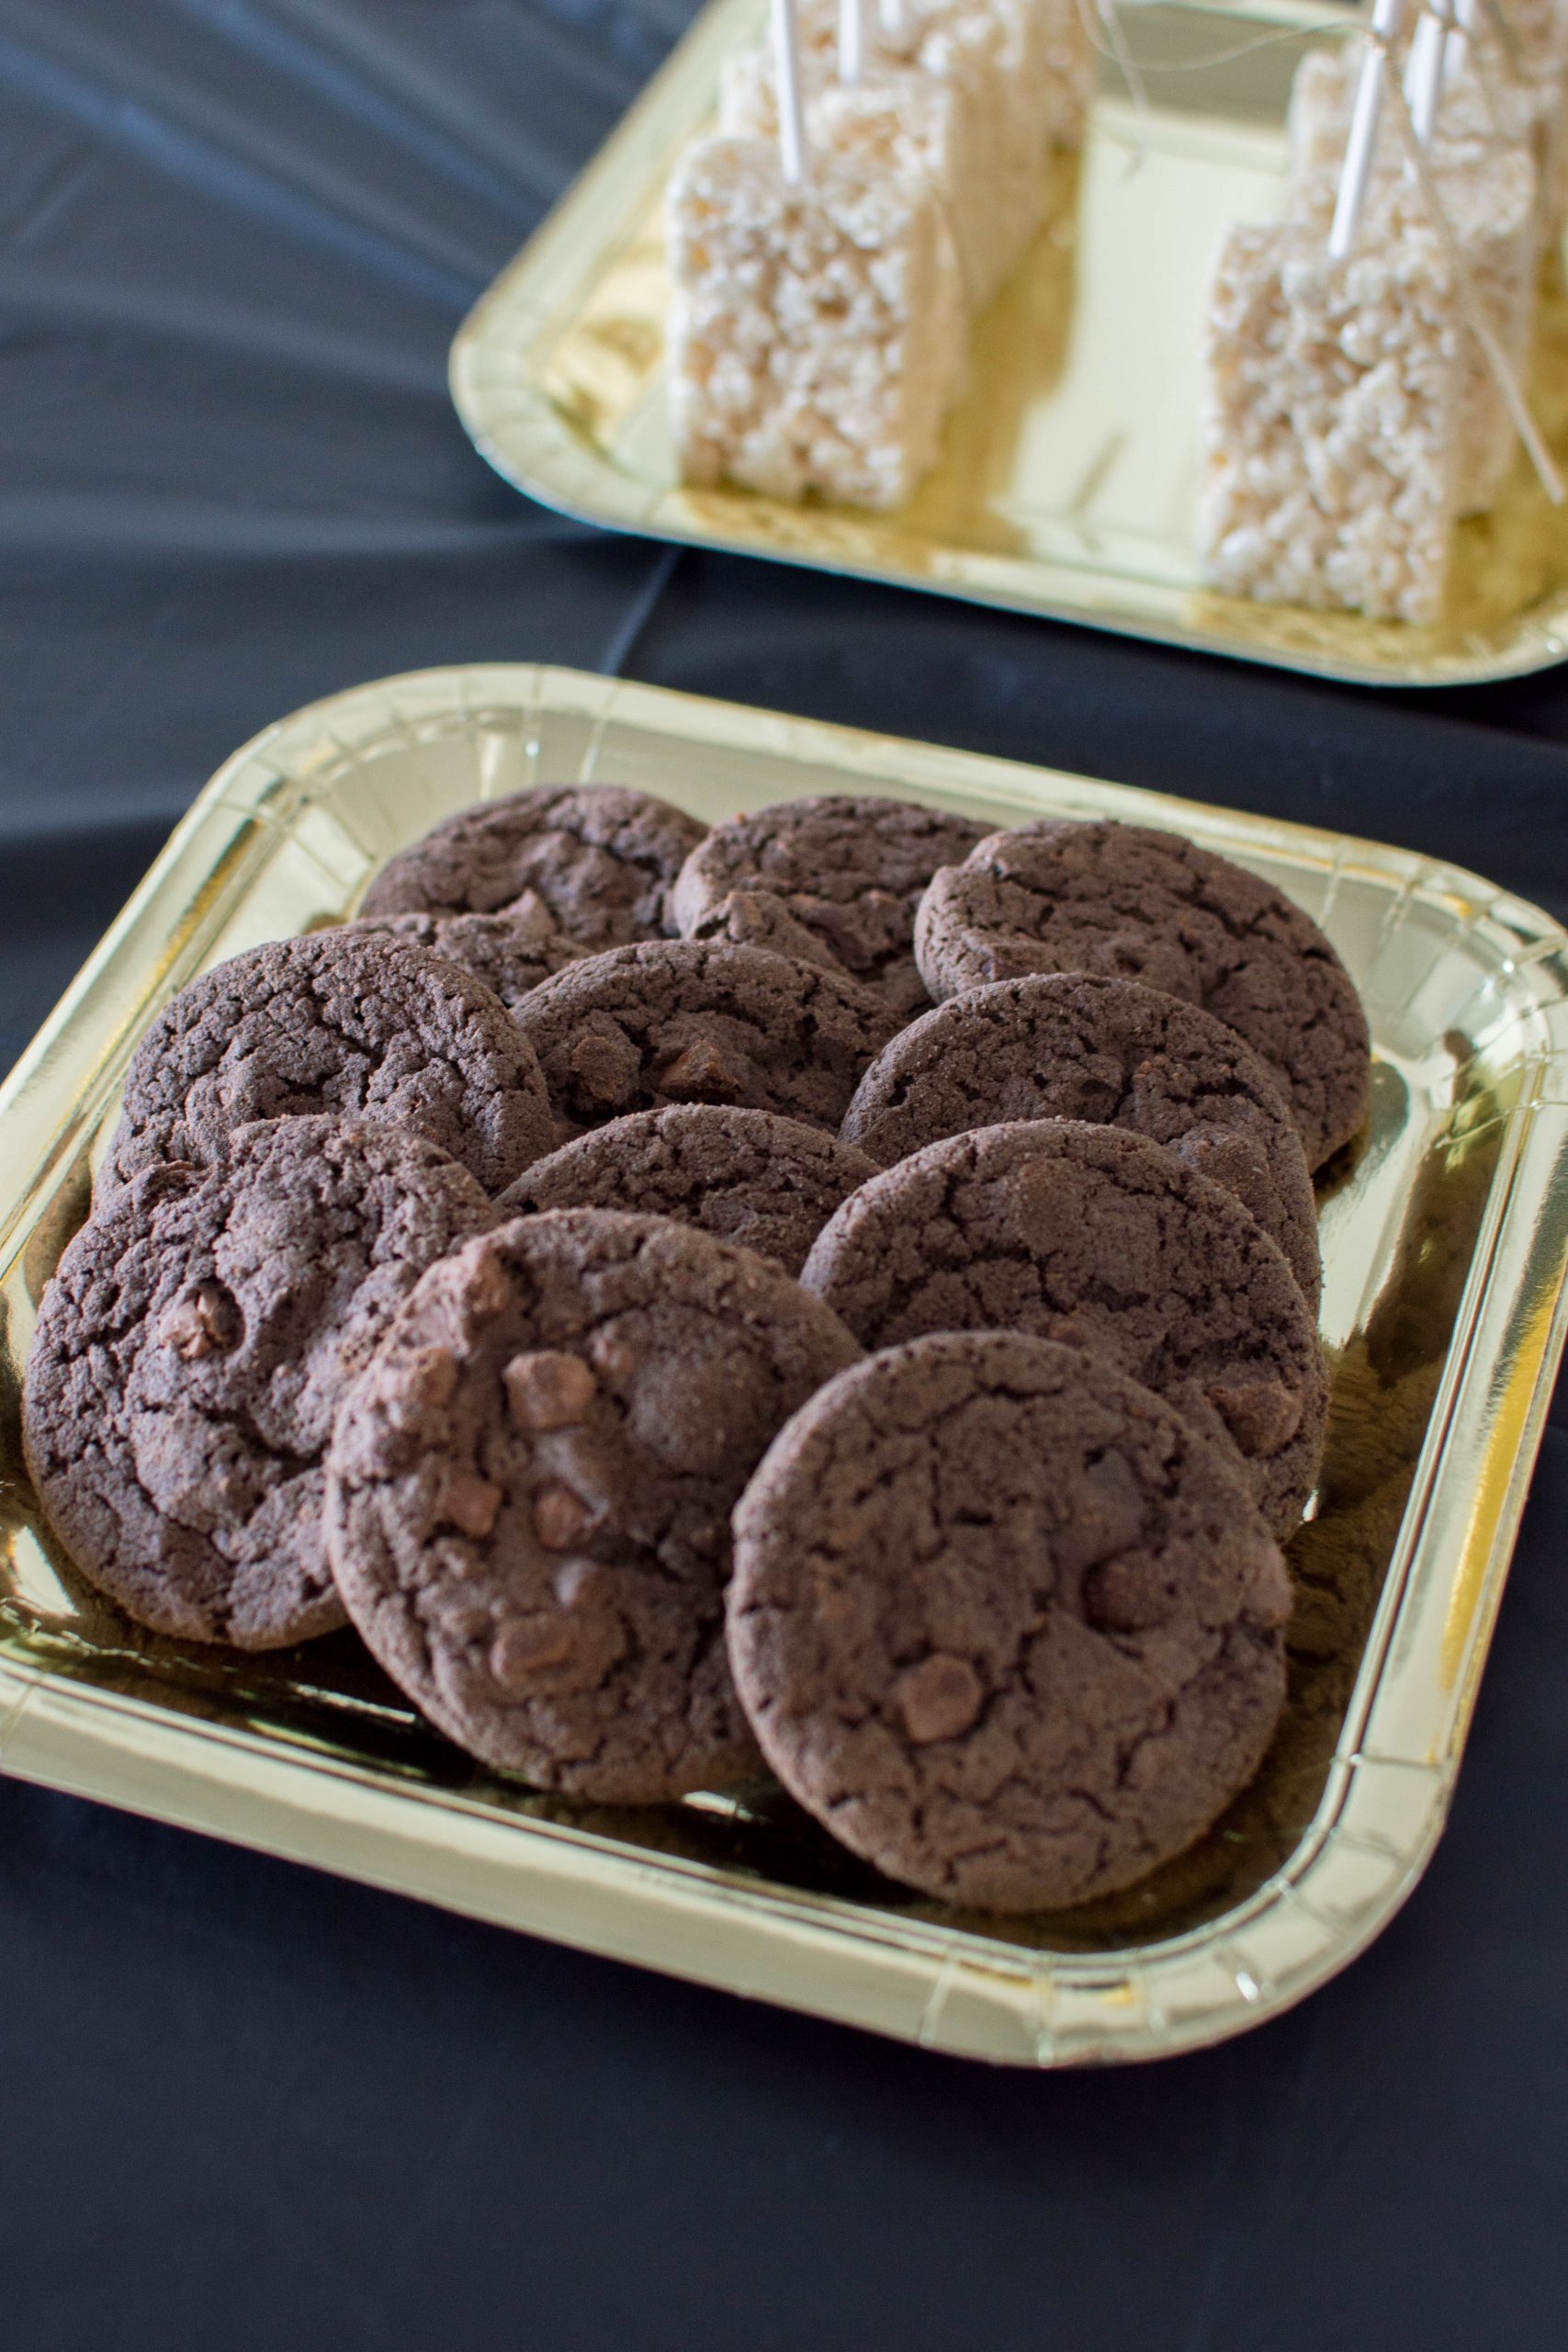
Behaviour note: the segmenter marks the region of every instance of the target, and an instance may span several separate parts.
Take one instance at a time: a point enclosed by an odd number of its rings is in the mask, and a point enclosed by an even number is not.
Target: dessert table
[[[155,2346],[611,2352],[1055,2346],[1080,2352],[1325,2352],[1340,2346],[1554,2346],[1562,2333],[1568,2065],[1559,1996],[1568,1921],[1568,1421],[1550,1423],[1449,1832],[1407,1907],[1354,1969],[1291,2014],[1216,2051],[1137,2070],[1044,2075],[993,2072],[595,1960],[7,1780],[0,1722],[0,1938],[6,2339],[35,2352]],[[783,567],[604,536],[525,503],[471,452],[447,401],[446,351],[458,320],[588,156],[684,26],[688,0],[0,0],[0,1067],[17,1054],[212,768],[266,720],[363,679],[450,662],[547,661],[1072,769],[1400,842],[1483,872],[1568,921],[1568,672],[1447,693],[1371,693]]]

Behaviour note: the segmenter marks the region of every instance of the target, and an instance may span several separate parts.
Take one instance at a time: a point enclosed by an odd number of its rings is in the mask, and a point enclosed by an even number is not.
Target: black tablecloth
[[[1292,2015],[1215,2052],[1133,2072],[1054,2078],[993,2073],[682,1986],[0,1780],[0,2340],[17,2352],[820,2352],[1061,2346],[1063,2352],[1461,2352],[1557,2346],[1565,2332],[1568,2067],[1561,1992],[1568,1947],[1568,1435],[1549,1430],[1449,1836],[1408,1907],[1360,1963]],[[1474,865],[1568,916],[1568,673],[1472,693],[1371,695],[857,585],[600,537],[519,501],[470,453],[446,401],[443,362],[456,321],[601,138],[682,27],[689,0],[0,0],[0,1064],[18,1050],[212,766],[257,726],[312,697],[384,673],[456,660],[537,657],[1073,767],[1390,838]]]

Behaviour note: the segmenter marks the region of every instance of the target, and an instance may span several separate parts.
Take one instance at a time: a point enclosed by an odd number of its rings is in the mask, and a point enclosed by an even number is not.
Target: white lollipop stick
[[[838,51],[839,78],[843,85],[852,87],[861,81],[864,64],[864,34],[863,0],[840,0]]]
[[[1444,53],[1444,79],[1452,79],[1462,71],[1469,51],[1467,35],[1474,31],[1477,20],[1476,0],[1457,0],[1453,20],[1446,40]]]
[[[1346,259],[1352,247],[1373,159],[1381,106],[1382,77],[1385,58],[1383,46],[1369,44],[1362,62],[1328,244],[1331,258]],[[1371,29],[1385,44],[1395,37],[1404,13],[1404,0],[1374,0]]]
[[[905,28],[904,0],[878,0],[878,22],[883,32],[894,40],[902,40]]]
[[[1427,0],[1416,26],[1404,79],[1404,95],[1417,140],[1425,146],[1429,143],[1434,130],[1445,57],[1448,20],[1443,0]]]
[[[806,178],[807,143],[801,81],[796,0],[772,0],[772,23],[775,59],[781,166],[785,183],[800,185]]]

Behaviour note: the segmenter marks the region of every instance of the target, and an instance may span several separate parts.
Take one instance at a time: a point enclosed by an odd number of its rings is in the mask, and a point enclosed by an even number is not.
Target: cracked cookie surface
[[[1282,1707],[1289,1578],[1227,1453],[1124,1374],[1043,1340],[993,1332],[931,1337],[865,1360],[818,1392],[777,1437],[739,1505],[728,1619],[733,1674],[763,1753],[792,1794],[843,1843],[897,1880],[960,1905],[1017,1911],[1069,1905],[1130,1884],[1205,1832],[1260,1763]]]
[[[578,1138],[529,1169],[496,1204],[502,1216],[567,1207],[603,1207],[670,1216],[778,1261],[790,1274],[797,1274],[818,1231],[848,1195],[878,1171],[871,1159],[820,1129],[762,1111],[703,1104],[681,1104],[628,1115]]]
[[[682,863],[706,832],[704,824],[656,796],[618,785],[537,786],[461,811],[392,857],[371,881],[359,911],[367,917],[424,911],[442,914],[513,912],[545,918],[576,955],[591,954],[668,930],[668,893]]]
[[[920,904],[914,949],[925,984],[934,998],[1032,972],[1087,971],[1128,978],[1199,1005],[1238,1032],[1277,1076],[1313,1169],[1357,1133],[1366,1114],[1370,1084],[1370,1045],[1365,1013],[1348,974],[1323,932],[1281,890],[1173,832],[1109,821],[1039,821],[989,835],[963,863],[937,874]]]
[[[664,1219],[579,1209],[516,1218],[459,1251],[424,1277],[340,1412],[329,1464],[329,1545],[344,1605],[377,1658],[439,1728],[475,1756],[554,1791],[611,1802],[655,1802],[756,1769],[756,1756],[728,1674],[721,1600],[730,1565],[729,1510],[776,1430],[815,1389],[860,1353],[840,1321],[768,1261]]]
[[[800,1279],[835,1309],[865,1347],[876,1349],[933,1332],[1008,1328],[1083,1347],[1163,1396],[1199,1430],[1230,1444],[1270,1529],[1282,1533],[1296,1525],[1318,1475],[1326,1414],[1326,1381],[1314,1322],[1284,1257],[1232,1194],[1139,1135],[1107,1127],[1046,1120],[984,1128],[931,1145],[861,1188],[835,1215],[815,1242]]]
[[[442,915],[422,912],[358,919],[341,927],[345,935],[384,939],[424,948],[469,972],[493,993],[510,1012],[530,990],[579,954],[554,927],[541,908],[520,913]]]
[[[238,1131],[218,1167],[158,1166],[118,1193],[70,1243],[42,1301],[25,1381],[24,1437],[29,1467],[49,1517],[85,1574],[140,1623],[164,1634],[258,1649],[300,1641],[344,1622],[324,1553],[322,1462],[337,1402],[423,1270],[492,1223],[495,1212],[473,1177],[425,1136],[384,1126],[315,1117],[270,1121]]]
[[[902,1023],[886,1001],[842,973],[749,946],[681,940],[631,944],[569,967],[531,994],[519,1010],[516,1023],[539,1057],[562,1140],[616,1117],[673,1102],[699,1102],[765,1110],[836,1131],[865,1066]]]
[[[1134,981],[1096,975],[1032,975],[965,991],[912,1023],[886,1046],[861,1080],[840,1132],[886,1167],[945,1136],[991,1125],[1053,1117],[1124,1127],[1150,1137],[1235,1193],[1281,1248],[1314,1310],[1321,1282],[1314,1197],[1302,1144],[1273,1076],[1235,1032],[1200,1008]]]
[[[103,1194],[157,1160],[203,1160],[218,1151],[226,1134],[257,1119],[325,1113],[375,1118],[418,1129],[467,1166],[487,1191],[501,1190],[554,1141],[545,1085],[536,1057],[510,1015],[477,979],[424,949],[338,929],[260,945],[218,966],[185,987],[151,1024],[130,1062],[121,1117],[98,1181]]]
[[[962,860],[990,830],[982,822],[946,811],[874,796],[806,796],[737,817],[717,826],[689,856],[675,884],[671,905],[675,924],[685,936],[728,935],[835,964],[876,990],[905,1015],[925,1006],[929,995],[913,959],[913,926],[919,898],[938,867]],[[814,952],[798,939],[802,931],[818,943]]]

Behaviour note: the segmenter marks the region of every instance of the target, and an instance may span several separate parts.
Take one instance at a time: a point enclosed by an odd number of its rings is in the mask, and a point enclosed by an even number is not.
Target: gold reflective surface
[[[340,695],[273,727],[222,768],[0,1096],[0,1767],[597,1950],[953,2050],[1033,2065],[1153,2055],[1231,2033],[1311,1989],[1376,1932],[1418,1872],[1441,1826],[1562,1339],[1568,1240],[1568,942],[1545,917],[1467,875],[1400,852],[1083,779],[566,672],[512,665],[414,674]],[[1101,813],[1168,824],[1273,877],[1325,925],[1359,981],[1378,1056],[1369,1131],[1329,1169],[1319,1196],[1333,1396],[1328,1456],[1314,1514],[1290,1546],[1296,1584],[1288,1714],[1258,1780],[1200,1846],[1121,1897],[1070,1913],[1006,1920],[957,1915],[895,1888],[845,1855],[770,1786],[618,1812],[547,1798],[483,1770],[424,1728],[348,1634],[263,1657],[144,1635],[85,1586],[39,1519],[18,1461],[17,1382],[41,1284],[86,1208],[89,1170],[136,1037],[154,1010],[196,970],[252,944],[340,919],[384,857],[457,807],[536,781],[577,776],[646,786],[710,820],[801,790],[887,791],[994,819]]]
[[[1219,597],[1198,586],[1193,553],[1201,334],[1210,269],[1227,224],[1278,212],[1290,82],[1305,45],[1346,26],[1345,11],[1300,0],[1125,6],[1121,14],[1140,81],[1141,103],[1105,65],[1082,158],[1056,159],[1052,221],[975,330],[970,391],[946,428],[942,461],[904,509],[888,516],[678,484],[665,417],[662,192],[673,158],[709,120],[720,58],[756,31],[757,0],[716,0],[569,196],[464,323],[452,350],[452,394],[476,446],[509,480],[548,504],[612,527],[783,559],[1368,684],[1435,684],[1496,678],[1544,667],[1568,653],[1568,510],[1552,510],[1521,450],[1495,512],[1460,525],[1448,611],[1425,628]],[[1555,260],[1545,294],[1531,391],[1538,420],[1568,472],[1568,308]]]

